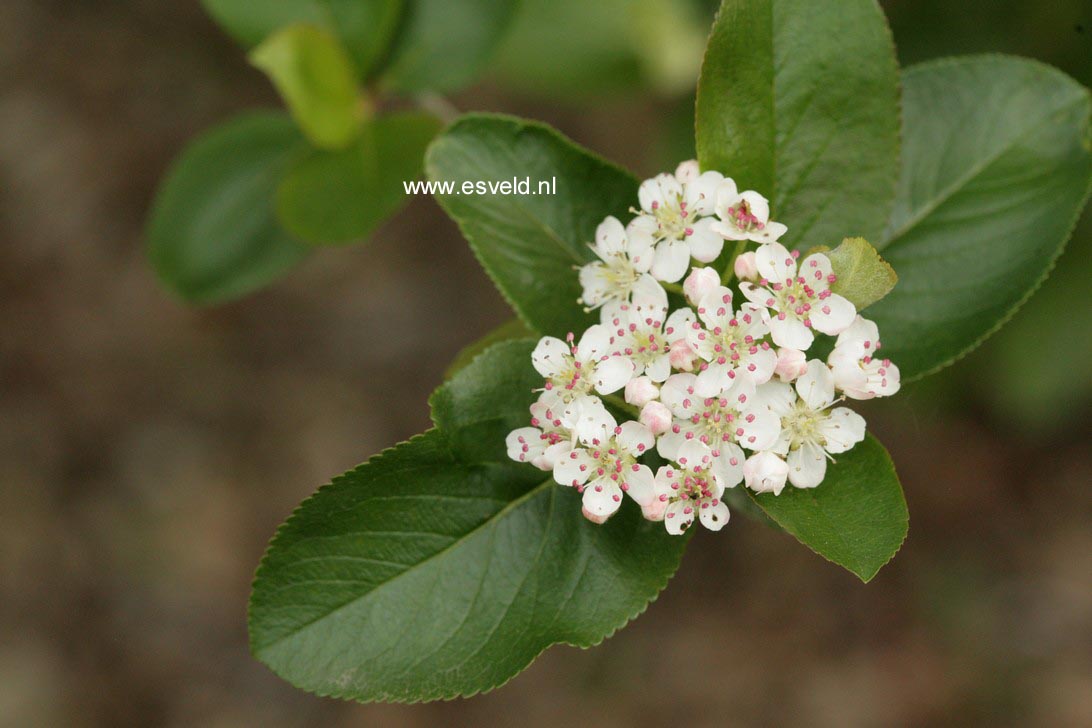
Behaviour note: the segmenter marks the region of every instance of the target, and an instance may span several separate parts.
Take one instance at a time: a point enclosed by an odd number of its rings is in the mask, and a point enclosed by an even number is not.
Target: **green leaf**
[[[609,214],[626,220],[627,210],[636,203],[638,182],[630,174],[588,152],[545,125],[502,116],[477,114],[464,116],[435,140],[426,154],[426,173],[431,180],[453,182],[453,193],[436,195],[441,205],[457,223],[488,274],[518,314],[534,331],[563,337],[568,331],[581,332],[598,319],[595,315],[584,312],[576,302],[582,293],[574,267],[594,259],[589,247],[598,224]],[[532,195],[458,194],[463,183],[511,181],[529,179]],[[536,194],[539,182],[556,180],[556,194]]]
[[[774,217],[790,227],[786,239],[791,247],[803,249],[857,235],[876,240],[883,230],[893,199],[899,147],[898,71],[892,41],[883,14],[874,0],[842,0],[837,3],[817,3],[812,0],[724,0],[713,28],[699,80],[696,110],[697,152],[703,168],[717,170],[735,179],[742,189],[751,188],[770,198]]]
[[[557,642],[585,647],[597,644],[646,608],[677,568],[687,539],[668,536],[660,524],[645,521],[630,502],[605,525],[596,527],[581,516],[580,495],[532,467],[510,462],[502,455],[505,429],[527,418],[531,342],[505,342],[490,349],[435,394],[433,403],[440,429],[430,431],[376,457],[319,490],[279,529],[255,577],[250,610],[251,648],[255,655],[292,684],[319,694],[365,701],[419,701],[470,695],[499,686],[528,665],[544,649]],[[474,437],[496,440],[496,445],[471,444]]]
[[[789,485],[779,494],[750,494],[760,507],[780,526],[821,556],[847,569],[866,582],[872,579],[882,566],[892,558],[904,541],[908,528],[908,514],[905,500],[890,457],[878,440],[868,434],[863,441],[847,452],[837,456],[836,463],[829,464],[825,480],[815,489],[799,489]]]
[[[505,436],[514,429],[528,426],[530,404],[536,400],[535,389],[541,389],[544,381],[531,364],[531,355],[537,340],[524,338],[497,343],[487,349],[433,393],[430,399],[433,420],[440,429],[447,433],[456,449],[470,457],[484,461],[502,461],[506,456]]]
[[[824,252],[831,261],[833,271],[838,278],[830,289],[835,293],[841,295],[854,303],[858,311],[862,310],[883,298],[894,288],[898,280],[895,270],[885,261],[868,241],[862,238],[846,238],[834,251],[821,246],[811,252]]]
[[[395,92],[414,93],[431,90],[450,91],[467,84],[472,80],[494,49],[513,16],[517,5],[515,0],[416,0],[409,4],[382,75],[384,87]]]
[[[377,118],[365,123],[357,141],[343,151],[314,150],[294,163],[277,191],[277,214],[287,229],[307,241],[318,244],[334,244],[354,241],[364,237],[409,201],[402,182],[417,180],[421,175],[425,148],[440,128],[440,123],[432,116],[417,112],[404,112]]]
[[[520,319],[515,318],[493,329],[477,340],[462,348],[445,371],[445,380],[449,379],[465,367],[476,357],[485,350],[495,344],[506,340],[530,337],[534,335]]]
[[[250,53],[251,63],[266,73],[277,88],[300,127],[313,143],[323,148],[343,148],[359,135],[363,120],[363,109],[355,80],[356,72],[338,37],[314,25],[294,24],[276,32]]]
[[[281,229],[273,215],[273,191],[291,160],[307,146],[292,121],[282,113],[254,113],[236,118],[194,140],[175,162],[159,189],[147,224],[148,253],[158,276],[175,292],[191,302],[212,303],[239,297],[280,277],[306,255],[308,249]]]
[[[297,23],[305,23],[320,26],[339,35],[361,75],[365,75],[372,71],[389,47],[402,10],[403,0],[251,0],[202,0],[202,4],[213,18],[242,45],[247,48],[255,46],[283,27]]]
[[[967,353],[1009,318],[1045,278],[1064,245],[1087,198],[1092,176],[1092,139],[1089,91],[1058,71],[1034,62],[997,55],[941,61],[909,69],[904,76],[905,135],[902,173],[897,203],[880,250],[900,275],[900,285],[869,312],[883,333],[884,353],[900,367],[904,380],[933,372]]]

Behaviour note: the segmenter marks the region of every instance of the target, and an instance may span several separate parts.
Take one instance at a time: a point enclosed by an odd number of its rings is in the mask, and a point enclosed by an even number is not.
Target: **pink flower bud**
[[[600,516],[592,513],[585,508],[582,508],[582,512],[585,518],[595,524],[603,524],[609,519],[609,515]]]
[[[734,263],[734,274],[742,281],[750,281],[757,280],[759,276],[757,266],[755,252],[745,252],[737,257]]]
[[[657,397],[659,393],[659,389],[648,376],[641,376],[630,380],[625,386],[624,395],[625,401],[630,404],[640,407],[644,407],[644,405]]]
[[[687,372],[693,371],[698,355],[696,351],[691,347],[685,339],[679,339],[672,343],[669,348],[669,356],[671,367],[678,371]]]
[[[675,172],[676,179],[681,183],[688,183],[700,176],[700,168],[697,160],[688,160],[679,164]]]
[[[708,267],[699,268],[695,267],[684,281],[683,288],[687,301],[696,307],[707,292],[720,285],[720,276],[714,268]]]
[[[672,413],[664,404],[658,401],[650,401],[643,407],[639,417],[639,422],[645,426],[651,431],[653,435],[658,436],[667,431],[672,426]]]
[[[661,500],[659,496],[654,496],[648,504],[641,506],[643,516],[648,520],[659,522],[663,521],[665,517],[665,513],[668,503],[667,499]]]
[[[786,348],[779,348],[775,372],[779,377],[782,382],[791,382],[804,374],[807,370],[807,358],[805,352],[796,349]]]

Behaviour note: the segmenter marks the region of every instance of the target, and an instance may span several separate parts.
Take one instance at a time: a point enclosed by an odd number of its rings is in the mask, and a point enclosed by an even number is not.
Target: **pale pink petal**
[[[616,441],[628,454],[638,457],[651,449],[655,443],[655,437],[648,427],[636,421],[626,421],[620,426],[615,436]]]
[[[627,246],[627,238],[625,229],[620,221],[613,216],[609,216],[597,226],[594,247],[597,253],[605,259],[625,253]]]
[[[815,253],[803,259],[799,268],[799,275],[804,278],[807,285],[817,292],[824,291],[830,287],[830,277],[833,273],[831,262],[825,254]]]
[[[544,453],[545,448],[541,429],[534,427],[525,427],[511,431],[506,438],[507,455],[510,459],[520,462],[532,462]]]
[[[587,484],[584,491],[582,500],[584,509],[596,517],[608,517],[618,510],[624,493],[616,482],[607,477],[601,477]]]
[[[713,171],[707,171],[699,176],[687,181],[685,200],[688,212],[699,215],[708,216],[715,214],[715,209],[720,188],[726,179],[719,172]]]
[[[731,488],[739,484],[743,479],[743,467],[746,457],[741,449],[733,443],[719,443],[714,450],[715,454],[712,465],[714,474],[721,488]]]
[[[794,278],[796,274],[796,263],[787,249],[779,243],[775,242],[759,246],[755,253],[757,271],[762,277],[773,283],[784,283],[788,280]]]
[[[839,334],[846,330],[852,323],[856,315],[856,308],[850,301],[837,294],[832,294],[824,299],[819,300],[812,304],[810,316],[813,327],[824,334],[833,335]]]
[[[781,430],[780,417],[764,407],[754,407],[740,413],[738,423],[739,429],[743,430],[743,434],[737,436],[740,445],[754,451],[765,450],[771,447],[777,440]]]
[[[679,535],[685,532],[693,523],[695,516],[693,505],[688,501],[681,500],[672,502],[666,507],[664,515],[664,521],[666,529],[671,535]]]
[[[597,392],[601,394],[609,394],[623,388],[633,376],[635,369],[634,365],[629,359],[618,356],[612,356],[596,365],[592,381]]]
[[[699,517],[703,526],[712,531],[718,531],[727,524],[730,516],[728,507],[721,501],[717,501],[715,506],[709,501],[703,500],[699,507]]]
[[[650,468],[645,465],[638,465],[623,476],[627,487],[625,492],[637,503],[643,507],[651,504],[654,498],[654,477]]]
[[[788,464],[775,454],[767,451],[757,453],[748,458],[743,467],[746,486],[757,493],[772,493],[778,496],[785,486],[789,471]]]
[[[690,228],[692,232],[687,238],[690,248],[691,256],[698,261],[704,263],[710,263],[717,259],[723,249],[725,239],[712,228],[716,223],[715,218],[704,218],[692,224]]]
[[[582,448],[576,448],[560,459],[554,464],[553,475],[556,482],[562,485],[571,486],[583,485],[594,472],[593,468],[597,461],[591,457],[589,453]]]

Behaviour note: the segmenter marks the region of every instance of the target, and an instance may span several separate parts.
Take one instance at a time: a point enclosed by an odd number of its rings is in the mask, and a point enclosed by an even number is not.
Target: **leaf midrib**
[[[254,654],[263,653],[285,641],[296,636],[313,625],[330,617],[340,611],[354,605],[397,581],[402,577],[443,556],[527,501],[544,489],[555,484],[553,479],[548,478],[515,499],[484,521],[456,539],[452,543],[361,594],[342,604],[296,627],[272,641],[260,646],[255,645]]]
[[[971,166],[969,170],[931,200],[881,243],[878,249],[885,250],[895,245],[908,233],[930,215],[951,199],[987,169],[1013,150],[1016,146],[1035,133],[1042,127],[1048,124],[1059,114],[1088,100],[1084,95],[1078,95],[1053,108],[1041,117],[1031,126],[1021,131],[995,153],[989,155],[979,162]]]

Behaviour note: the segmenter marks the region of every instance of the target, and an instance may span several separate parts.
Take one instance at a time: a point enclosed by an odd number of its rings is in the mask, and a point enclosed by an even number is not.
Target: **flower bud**
[[[745,252],[737,257],[734,263],[734,272],[738,279],[742,281],[753,281],[759,279],[755,253],[753,252]]]
[[[807,370],[807,357],[805,352],[796,349],[786,348],[779,348],[777,354],[777,363],[775,368],[775,372],[782,382],[791,382],[804,374]]]
[[[662,500],[657,495],[647,504],[641,506],[642,513],[645,519],[652,521],[659,522],[663,521],[665,517],[665,513],[668,503],[666,498]]]
[[[747,487],[758,493],[770,492],[777,496],[783,490],[788,476],[789,469],[787,463],[774,453],[769,451],[763,451],[753,455],[744,462],[743,473]]]
[[[688,160],[679,164],[675,172],[676,179],[681,183],[688,183],[696,179],[700,176],[700,167],[697,160]]]
[[[671,411],[662,403],[658,401],[650,401],[643,407],[639,417],[639,422],[645,426],[651,431],[653,435],[658,436],[667,431],[671,426],[673,417]]]
[[[669,345],[669,356],[671,367],[678,371],[687,372],[693,371],[698,355],[685,339],[679,339]]]
[[[598,515],[594,514],[585,508],[582,508],[582,512],[585,518],[595,524],[603,524],[609,519],[610,515]]]
[[[648,376],[642,376],[631,379],[625,386],[624,395],[625,401],[630,404],[640,407],[644,407],[647,403],[656,398],[659,394],[659,389]]]
[[[714,268],[708,267],[699,268],[695,267],[684,281],[683,288],[686,299],[692,305],[697,306],[706,293],[720,285],[720,276]]]

